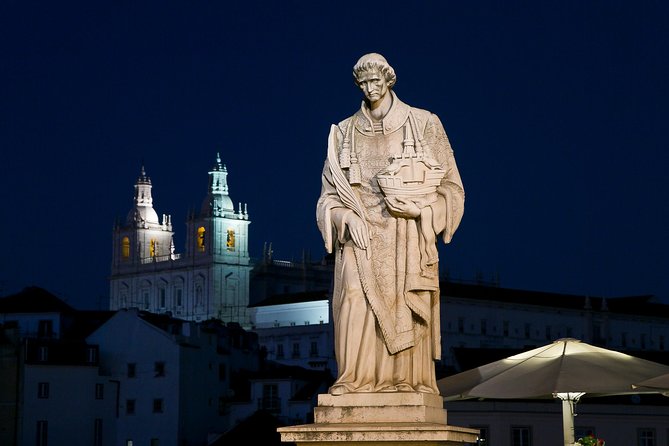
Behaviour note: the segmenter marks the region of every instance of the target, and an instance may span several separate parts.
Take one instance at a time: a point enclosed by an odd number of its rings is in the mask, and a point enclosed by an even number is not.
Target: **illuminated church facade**
[[[213,318],[228,322],[237,322],[244,328],[251,328],[248,306],[251,263],[248,250],[248,230],[250,222],[246,204],[235,209],[228,192],[227,169],[217,153],[215,164],[209,172],[208,192],[199,213],[193,212],[187,217],[186,252],[180,253],[175,252],[174,233],[170,215],[163,214],[161,220],[153,206],[151,181],[143,166],[134,187],[134,204],[125,221],[114,224],[112,263],[110,282],[110,310],[137,308],[155,313],[166,313],[185,320],[202,321]]]

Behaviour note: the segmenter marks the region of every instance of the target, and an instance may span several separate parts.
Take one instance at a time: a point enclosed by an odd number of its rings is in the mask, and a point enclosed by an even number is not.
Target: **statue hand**
[[[367,227],[365,223],[361,218],[354,214],[351,214],[346,220],[346,224],[351,238],[356,245],[357,246],[362,249],[367,249],[369,238]]]
[[[410,219],[416,218],[420,216],[421,211],[415,202],[407,198],[397,196],[385,197],[386,204],[391,214],[396,217]]]

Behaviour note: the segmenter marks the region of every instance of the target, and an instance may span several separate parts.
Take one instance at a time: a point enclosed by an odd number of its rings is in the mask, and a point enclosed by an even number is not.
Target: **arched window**
[[[122,240],[122,258],[124,259],[128,259],[130,255],[130,242],[129,237],[125,236]]]
[[[197,247],[199,252],[205,252],[205,228],[200,226],[197,230]]]
[[[236,250],[235,249],[235,233],[234,229],[228,229],[227,232],[227,243],[226,241],[227,250],[232,251]]]
[[[151,239],[150,242],[150,257],[152,257],[152,258],[156,256],[157,247],[157,243],[155,239]]]

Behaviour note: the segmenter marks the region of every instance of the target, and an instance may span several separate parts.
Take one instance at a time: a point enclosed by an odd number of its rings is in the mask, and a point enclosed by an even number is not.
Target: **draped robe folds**
[[[335,272],[332,302],[336,357],[338,369],[337,380],[329,391],[334,394],[354,392],[415,391],[438,394],[433,361],[441,357],[438,265],[434,243],[438,234],[445,243],[449,243],[461,220],[464,208],[464,190],[449,141],[438,117],[427,111],[411,107],[401,102],[392,91],[393,99],[392,107],[379,126],[374,127],[364,104],[356,114],[331,128],[328,152],[322,175],[322,192],[317,204],[317,222],[328,252],[335,252]],[[376,177],[392,162],[394,156],[402,153],[406,130],[412,120],[412,134],[425,150],[425,155],[435,160],[446,173],[435,193],[422,196],[416,202],[421,209],[420,216],[415,219],[396,218],[389,213]],[[357,216],[366,222],[370,239],[366,251],[356,247],[346,230],[346,221]],[[349,149],[351,162],[341,163],[341,151]],[[350,180],[352,168],[359,168],[360,182]],[[353,136],[344,144],[346,133]]]

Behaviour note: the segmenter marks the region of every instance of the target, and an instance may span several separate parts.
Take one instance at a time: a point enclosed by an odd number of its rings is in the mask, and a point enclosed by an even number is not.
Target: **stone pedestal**
[[[293,442],[300,446],[341,446],[347,445],[372,446],[404,446],[418,443],[422,446],[463,446],[467,444],[475,444],[479,431],[475,429],[447,425],[447,413],[443,406],[443,401],[440,395],[420,393],[399,392],[395,393],[352,393],[336,396],[321,394],[318,398],[318,405],[314,410],[314,423],[277,428],[283,442]]]

